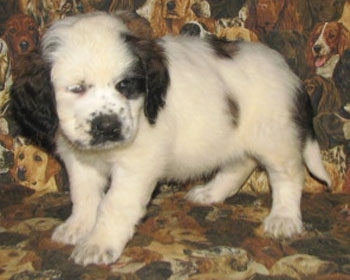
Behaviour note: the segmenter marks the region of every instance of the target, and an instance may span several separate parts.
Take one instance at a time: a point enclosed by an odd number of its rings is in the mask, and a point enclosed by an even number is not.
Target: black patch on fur
[[[116,90],[126,97],[126,98],[130,100],[139,98],[144,93],[146,89],[145,80],[145,75],[141,63],[138,61],[131,69],[126,72],[124,76],[126,76],[119,83],[115,85]]]
[[[239,104],[234,100],[228,97],[227,100],[228,107],[229,113],[230,114],[233,126],[236,127],[238,126],[239,120],[240,111]]]
[[[170,83],[170,78],[168,70],[166,56],[163,48],[154,40],[142,39],[129,34],[122,34],[126,41],[130,46],[132,51],[139,59],[143,68],[145,77],[146,94],[144,108],[144,113],[150,124],[154,124],[155,123],[159,112],[162,107],[164,107],[167,90]]]
[[[300,139],[304,144],[305,142],[307,137],[312,137],[314,140],[316,136],[313,127],[313,111],[311,101],[309,96],[306,91],[307,90],[303,87],[296,92],[296,93],[294,117],[294,120],[299,128],[300,132]]]
[[[230,41],[223,39],[218,38],[213,36],[208,41],[218,57],[223,58],[227,58],[232,59],[236,53],[239,49],[239,45],[242,41]]]
[[[51,69],[49,65],[42,58],[40,53],[36,52],[31,53],[22,57],[20,61],[13,70],[14,80],[13,84],[10,90],[10,109],[12,114],[20,127],[20,134],[29,139],[35,144],[49,150],[54,149],[54,137],[58,127],[58,116],[56,110],[56,105],[53,87],[51,83],[50,73]]]

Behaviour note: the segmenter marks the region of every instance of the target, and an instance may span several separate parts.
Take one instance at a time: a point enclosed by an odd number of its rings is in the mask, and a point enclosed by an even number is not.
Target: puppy
[[[135,226],[143,216],[157,182],[163,180],[183,181],[197,178],[218,170],[215,178],[207,184],[198,186],[188,193],[187,199],[203,204],[221,202],[236,193],[258,164],[265,166],[272,186],[273,204],[269,215],[264,222],[265,231],[276,237],[289,237],[302,232],[300,202],[304,178],[304,161],[310,171],[330,187],[331,183],[322,163],[318,144],[312,135],[312,110],[300,81],[277,52],[257,43],[221,41],[217,39],[206,40],[193,37],[166,37],[159,40],[140,39],[129,33],[120,20],[105,13],[94,13],[65,19],[53,25],[43,39],[42,56],[32,54],[32,63],[14,83],[11,92],[12,108],[17,120],[29,130],[41,129],[58,125],[56,135],[57,151],[65,163],[69,174],[73,212],[69,219],[54,231],[53,240],[76,245],[71,257],[78,263],[86,265],[90,263],[107,264],[116,261],[133,234]],[[35,112],[30,108],[49,96],[55,99],[56,116],[45,106],[37,107]],[[106,194],[105,188],[111,177],[111,183]],[[32,118],[31,113],[35,114],[40,118]]]
[[[4,40],[7,42],[9,54],[12,59],[15,59],[18,55],[22,55],[32,51],[37,48],[39,41],[39,32],[38,27],[36,23],[33,18],[27,15],[23,14],[15,14],[8,19],[5,26],[5,32],[3,36]]]

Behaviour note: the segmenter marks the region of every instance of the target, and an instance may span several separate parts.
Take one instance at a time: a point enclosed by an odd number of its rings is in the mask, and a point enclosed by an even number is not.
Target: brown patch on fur
[[[238,103],[234,100],[228,97],[227,100],[228,107],[230,116],[231,116],[232,124],[235,126],[233,127],[237,127],[239,122],[239,117],[240,109]]]
[[[217,37],[212,37],[209,41],[209,42],[217,55],[221,58],[232,58],[238,50],[239,49],[238,46],[239,42],[237,41],[233,41],[233,42],[222,39],[216,38]]]

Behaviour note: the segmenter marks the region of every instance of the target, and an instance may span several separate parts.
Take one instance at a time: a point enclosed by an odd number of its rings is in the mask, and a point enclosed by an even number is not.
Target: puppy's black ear
[[[165,100],[168,87],[170,83],[170,79],[167,64],[167,59],[164,50],[155,40],[143,39],[127,34],[125,37],[125,41],[130,45],[132,50],[139,59],[140,59],[145,77],[146,92],[144,108],[144,113],[150,124],[154,124],[157,118],[159,111],[165,104]]]
[[[16,122],[18,123],[21,135],[30,139],[33,143],[50,150],[53,149],[54,138],[58,125],[58,118],[55,105],[54,92],[51,82],[50,75],[50,66],[43,59],[39,52],[32,52],[19,60],[14,67],[13,71],[14,81],[10,91],[10,110]]]

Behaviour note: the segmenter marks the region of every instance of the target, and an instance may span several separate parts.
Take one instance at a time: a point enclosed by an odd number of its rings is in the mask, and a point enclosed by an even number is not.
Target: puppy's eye
[[[16,31],[16,28],[11,28],[10,27],[9,32],[13,34],[16,33],[17,29]]]
[[[138,92],[137,87],[138,83],[136,79],[125,79],[117,83],[115,87],[118,92],[119,92],[127,98],[132,98],[137,96]]]
[[[133,84],[131,79],[126,79],[121,81],[116,85],[116,89],[121,92],[123,92],[129,89],[132,85]]]
[[[76,84],[78,85],[72,85],[67,87],[67,90],[70,92],[77,94],[84,94],[86,92],[87,88],[86,86],[81,84]]]

